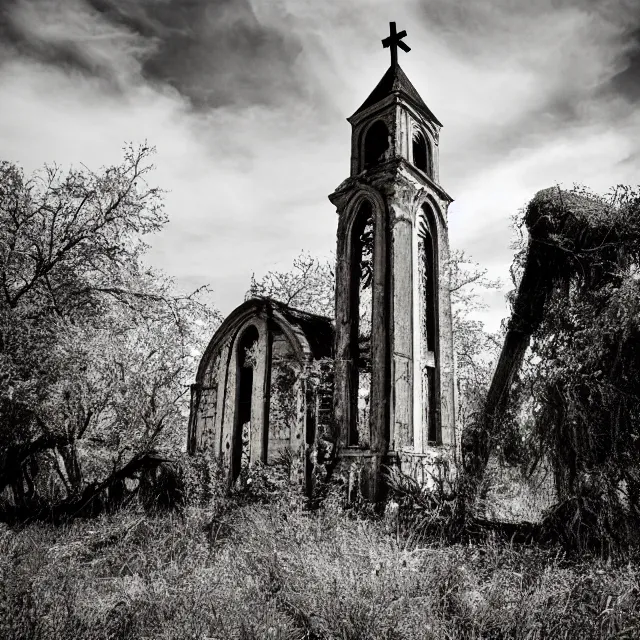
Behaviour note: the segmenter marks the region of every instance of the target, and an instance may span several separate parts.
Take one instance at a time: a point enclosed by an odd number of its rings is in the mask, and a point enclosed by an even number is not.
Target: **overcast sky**
[[[174,277],[183,290],[210,283],[217,306],[226,314],[242,301],[252,272],[287,266],[302,248],[323,256],[334,250],[337,215],[326,197],[349,173],[350,128],[345,119],[362,103],[388,67],[390,54],[380,46],[391,19],[408,32],[409,55],[399,51],[401,66],[443,125],[440,144],[441,184],[455,200],[449,211],[451,246],[464,249],[509,287],[508,268],[512,260],[510,218],[542,187],[580,183],[602,192],[619,183],[638,184],[640,159],[640,0],[387,0],[0,0],[0,158],[18,162],[28,171],[54,161],[65,166],[82,163],[94,168],[119,161],[124,142],[148,142],[157,147],[156,183],[168,191],[166,202],[170,223],[153,241],[149,260]],[[487,325],[494,330],[506,312],[503,291],[488,298]]]

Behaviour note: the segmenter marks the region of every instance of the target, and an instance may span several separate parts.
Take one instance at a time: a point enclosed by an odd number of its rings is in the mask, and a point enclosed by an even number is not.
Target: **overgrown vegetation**
[[[116,507],[127,494],[126,478],[138,480],[168,473],[162,452],[180,450],[184,437],[184,417],[188,387],[201,343],[210,333],[218,317],[201,302],[198,292],[185,296],[174,294],[172,281],[144,265],[145,236],[159,231],[165,223],[160,190],[147,184],[152,148],[126,148],[122,164],[94,172],[84,168],[65,172],[50,166],[28,178],[13,164],[0,162],[0,425],[0,517],[91,514],[110,504]]]
[[[538,193],[522,216],[528,235],[515,258],[513,309],[495,374],[490,385],[490,355],[497,343],[470,314],[481,304],[478,291],[499,286],[461,252],[453,252],[450,271],[463,433],[463,465],[456,473],[437,467],[424,487],[395,469],[387,470],[388,503],[384,513],[360,502],[345,504],[343,488],[321,476],[309,501],[294,491],[289,482],[291,459],[285,453],[277,465],[245,467],[232,487],[207,452],[186,459],[182,453],[188,387],[200,349],[220,318],[195,294],[177,296],[169,279],[144,266],[145,235],[159,231],[165,222],[160,191],[147,185],[150,148],[127,149],[122,164],[99,171],[46,169],[30,178],[10,163],[0,163],[0,518],[14,525],[0,529],[0,637],[5,638],[387,638],[635,638],[640,636],[640,570],[636,534],[640,520],[640,194],[621,187],[608,197],[556,189]],[[251,283],[250,295],[267,295],[291,305],[327,315],[333,312],[333,272],[330,264],[301,253],[290,272],[271,272]],[[535,522],[517,522],[489,509],[491,489],[486,473],[493,460],[528,482],[542,467],[551,469],[558,502]]]
[[[603,560],[586,558],[571,562],[556,548],[546,550],[488,539],[478,544],[418,545],[396,527],[394,518],[365,519],[330,497],[322,508],[306,512],[298,496],[284,491],[266,497],[261,487],[256,493],[214,497],[206,506],[188,508],[183,517],[167,515],[147,516],[133,504],[126,511],[56,527],[39,523],[17,530],[0,529],[0,636],[9,640],[125,639],[147,637],[170,639],[234,638],[323,639],[456,639],[636,638],[640,632],[640,572],[636,564],[606,565]]]
[[[487,398],[475,424],[464,433],[465,488],[462,501],[471,504],[489,456],[498,441],[509,442],[516,461],[533,466],[545,459],[552,467],[559,504],[548,515],[546,525],[569,547],[579,550],[596,549],[606,554],[636,545],[636,532],[639,524],[640,414],[640,312],[640,196],[629,188],[619,187],[606,198],[578,189],[569,192],[554,188],[539,192],[529,204],[521,221],[529,233],[513,264],[518,288],[512,299],[513,309],[500,359]]]

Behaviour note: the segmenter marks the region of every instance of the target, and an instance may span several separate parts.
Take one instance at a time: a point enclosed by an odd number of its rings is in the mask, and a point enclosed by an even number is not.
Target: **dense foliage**
[[[160,190],[148,185],[150,148],[126,148],[123,163],[95,173],[85,168],[64,172],[52,166],[27,178],[15,164],[0,162],[0,425],[0,492],[4,497],[4,506],[32,509],[79,497],[145,453],[164,447],[182,448],[184,404],[198,348],[217,316],[200,302],[197,294],[176,297],[169,279],[143,265],[144,236],[159,231],[165,223]]]
[[[488,459],[489,452],[507,433],[519,435],[521,460],[535,465],[538,460],[547,460],[553,469],[559,503],[547,520],[569,546],[596,546],[606,551],[616,546],[624,548],[635,538],[634,532],[640,520],[640,293],[640,195],[620,186],[611,194],[603,198],[579,189],[564,191],[554,188],[539,192],[525,209],[522,221],[528,232],[512,267],[518,287],[512,298],[513,313],[485,408],[485,419],[465,434],[467,471],[471,477]]]
[[[598,197],[583,191],[549,194],[532,202],[527,213],[526,223],[536,243],[541,235],[551,241],[545,251],[551,284],[544,306],[544,317],[532,335],[531,356],[538,365],[529,368],[530,386],[534,400],[534,432],[542,449],[552,463],[561,504],[558,512],[573,528],[576,541],[584,543],[593,537],[624,545],[633,538],[640,514],[640,197],[635,191],[620,187],[608,197]]]

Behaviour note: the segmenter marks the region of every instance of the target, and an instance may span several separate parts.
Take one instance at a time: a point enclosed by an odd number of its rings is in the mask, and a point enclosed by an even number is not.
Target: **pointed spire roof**
[[[368,97],[352,116],[352,118],[358,114],[393,94],[402,94],[428,115],[438,126],[443,126],[424,102],[419,94],[398,63],[391,65],[375,88]]]

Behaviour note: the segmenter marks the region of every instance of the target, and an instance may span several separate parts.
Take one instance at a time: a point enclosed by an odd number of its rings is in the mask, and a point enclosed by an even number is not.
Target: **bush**
[[[451,474],[436,463],[436,471],[431,477],[432,483],[420,484],[412,477],[402,472],[396,467],[388,467],[385,474],[391,498],[387,509],[387,519],[396,519],[398,533],[406,539],[406,544],[411,547],[439,541],[452,540],[458,533],[456,523],[456,506],[457,488],[456,481],[451,479]]]

